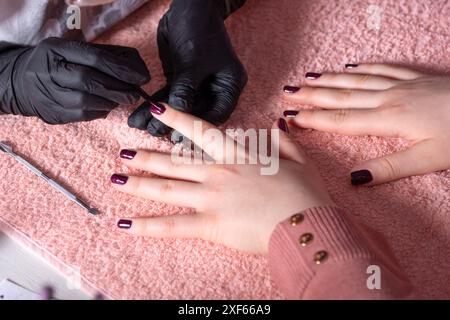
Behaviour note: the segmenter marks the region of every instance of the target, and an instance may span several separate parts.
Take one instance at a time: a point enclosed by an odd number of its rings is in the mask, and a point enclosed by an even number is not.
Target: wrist
[[[302,297],[311,282],[324,269],[337,267],[337,263],[341,264],[351,260],[371,259],[374,257],[365,239],[359,232],[357,227],[336,207],[327,206],[310,208],[293,215],[278,225],[271,237],[269,244],[269,266],[272,279],[289,299]]]
[[[318,209],[337,208],[336,204],[332,201],[330,197],[323,197],[325,198],[312,199],[307,203],[302,206],[295,205],[289,207],[283,208],[279,211],[277,215],[272,215],[265,220],[265,224],[261,225],[261,234],[264,235],[262,242],[262,248],[263,246],[262,254],[267,254],[269,250],[269,243],[274,233],[280,225],[284,224],[288,221],[289,222],[292,217],[299,216],[303,216],[305,212],[308,212],[312,210]]]

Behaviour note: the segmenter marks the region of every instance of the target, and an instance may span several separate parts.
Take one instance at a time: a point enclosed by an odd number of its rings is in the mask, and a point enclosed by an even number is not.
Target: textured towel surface
[[[119,150],[124,147],[170,150],[169,144],[127,127],[126,120],[131,108],[116,109],[106,120],[62,126],[48,126],[37,120],[11,116],[1,116],[0,139],[10,141],[17,150],[103,212],[98,218],[92,218],[6,156],[0,154],[0,225],[8,234],[19,238],[73,277],[80,271],[83,284],[88,290],[99,290],[111,298],[283,298],[270,282],[266,258],[243,255],[218,245],[192,240],[158,240],[132,237],[116,231],[116,218],[124,216],[150,216],[180,213],[180,209],[128,196],[111,189],[109,181],[110,173],[127,170],[117,160]],[[229,127],[255,128],[269,127],[287,106],[282,103],[280,92],[284,84],[300,84],[306,71],[340,71],[346,62],[388,62],[414,66],[433,72],[450,73],[450,2],[445,0],[338,1],[322,0],[249,0],[247,5],[227,22],[235,46],[249,72],[249,84],[236,111],[228,123]],[[305,130],[294,133],[300,143],[318,163],[335,200],[346,212],[384,236],[392,247],[401,265],[416,287],[428,298],[450,298],[450,171],[414,177],[372,188],[354,188],[349,185],[349,169],[357,162],[403,148],[406,141],[373,137],[347,137]],[[168,6],[168,1],[154,0],[102,37],[99,41],[137,47],[145,58],[154,77],[147,90],[152,92],[164,82],[157,54],[155,34],[159,19]],[[377,13],[381,13],[380,27],[377,31]]]

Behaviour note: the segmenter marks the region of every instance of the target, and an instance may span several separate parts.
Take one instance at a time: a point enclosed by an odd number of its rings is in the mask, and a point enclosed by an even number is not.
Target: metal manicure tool
[[[48,184],[74,202],[85,210],[92,215],[96,215],[99,214],[98,209],[92,208],[78,198],[61,185],[49,177],[32,164],[20,156],[13,152],[12,147],[8,145],[4,142],[0,142],[0,150],[11,156],[18,162],[28,169],[36,175],[46,181]]]

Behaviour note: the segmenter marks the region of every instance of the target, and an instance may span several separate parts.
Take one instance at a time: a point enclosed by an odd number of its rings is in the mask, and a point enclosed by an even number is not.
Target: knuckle
[[[301,98],[304,98],[309,101],[313,99],[320,94],[319,88],[306,86],[307,87],[303,87],[300,91],[299,90],[297,95]]]
[[[390,180],[394,178],[399,176],[399,172],[398,167],[394,161],[390,158],[383,158],[379,159],[379,165],[382,171],[386,177]]]
[[[339,75],[335,73],[329,73],[325,74],[321,77],[331,82],[334,82],[339,80],[340,79],[340,75]]]
[[[145,219],[140,231],[144,233],[146,235],[151,235],[154,228],[154,222],[150,219]]]
[[[142,179],[138,177],[133,177],[127,184],[130,189],[132,193],[141,194],[145,194],[145,187],[143,184],[143,179]]]
[[[204,227],[203,228],[199,228],[198,232],[198,236],[202,239],[207,241],[218,242],[218,239],[220,239],[220,231],[219,231],[217,218],[215,216],[211,216],[207,218],[208,219],[203,218],[202,225],[204,225]]]
[[[165,234],[169,235],[173,235],[176,225],[175,219],[172,217],[166,217],[164,220],[163,225],[163,229]]]
[[[294,117],[294,121],[302,126],[302,125],[307,124],[314,127],[315,126],[317,122],[317,118],[322,110],[317,109],[313,109],[311,110],[306,110],[301,112],[300,116]]]
[[[383,108],[384,112],[390,113],[389,114],[389,116],[401,116],[407,114],[409,111],[409,106],[403,103],[399,103],[395,104],[391,104],[388,108],[386,107]]]
[[[166,195],[170,193],[173,189],[173,182],[170,180],[169,179],[165,179],[162,183],[160,187],[160,194],[162,195]]]
[[[332,118],[333,123],[334,123],[338,126],[340,126],[344,124],[349,118],[352,111],[348,109],[339,109],[334,112]]]
[[[413,89],[415,88],[411,88],[408,82],[406,82],[400,85],[396,85],[384,91],[385,96],[386,94],[387,99],[389,99],[393,101],[398,101],[410,95],[411,89],[415,90]]]
[[[168,113],[166,116],[166,121],[164,121],[168,124],[176,124],[179,120],[179,112],[176,110],[170,110],[173,112]]]
[[[144,164],[147,164],[152,163],[153,157],[153,156],[152,152],[140,151],[140,162]],[[134,160],[137,158],[133,159]]]
[[[373,79],[373,76],[369,74],[364,74],[366,75],[361,75],[357,78],[356,83],[356,84],[361,85],[363,85],[369,82]]]
[[[350,99],[353,95],[354,94],[354,90],[352,89],[341,89],[336,95],[337,102],[338,101],[346,101]]]
[[[218,195],[216,194],[219,193],[211,190],[199,190],[198,193],[198,200],[196,204],[195,208],[197,212],[207,212],[212,210],[210,209],[214,209],[212,203],[214,203],[209,200],[211,199],[220,199],[212,196]]]
[[[233,179],[233,177],[237,176],[239,171],[238,166],[232,165],[220,165],[222,166],[218,166],[214,169],[213,176],[217,177],[220,179],[225,181],[229,179]]]
[[[166,162],[165,165],[166,166],[167,166],[165,170],[169,171],[167,172],[173,172],[171,173],[176,174],[183,171],[181,170],[183,163],[180,161],[176,161],[182,159],[174,159],[176,160],[171,159],[171,160]]]

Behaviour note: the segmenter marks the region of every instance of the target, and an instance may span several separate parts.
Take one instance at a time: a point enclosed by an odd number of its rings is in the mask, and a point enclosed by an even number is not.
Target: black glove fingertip
[[[151,119],[149,123],[148,122],[147,130],[152,136],[157,137],[162,137],[167,135],[171,130],[171,128],[170,128],[156,118],[152,118],[154,119]]]
[[[128,121],[128,126],[132,128],[135,128],[141,130],[146,130],[149,122],[153,117],[151,114],[150,109],[150,103],[146,101],[145,101],[129,116]]]

